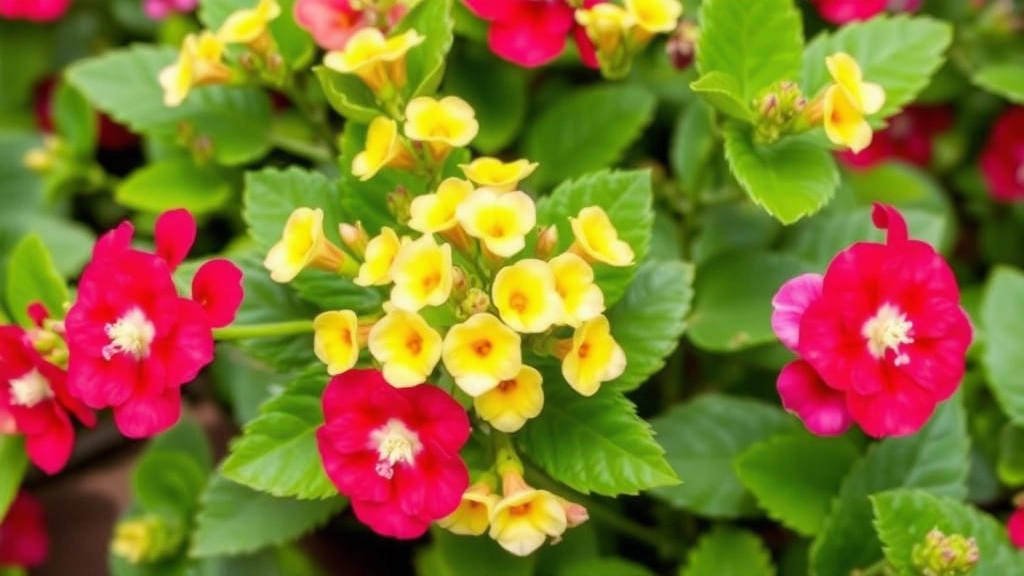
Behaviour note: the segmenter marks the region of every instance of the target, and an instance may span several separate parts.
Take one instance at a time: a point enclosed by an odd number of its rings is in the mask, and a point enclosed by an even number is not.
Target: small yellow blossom
[[[518,376],[522,364],[520,336],[489,313],[477,313],[467,320],[450,328],[445,337],[442,348],[442,358],[445,366],[457,385],[471,397],[476,397],[496,387],[501,382]]]
[[[492,300],[503,322],[516,331],[523,333],[542,333],[561,320],[563,314],[562,301],[557,292],[554,272],[548,263],[537,259],[523,259],[498,271],[494,279],[492,290]]]
[[[563,360],[562,373],[569,385],[583,396],[592,396],[599,388],[601,383],[612,380],[622,375],[627,363],[625,353],[611,335],[609,321],[603,315],[583,323],[574,333],[570,350]]]
[[[223,62],[224,43],[207,30],[198,35],[190,34],[185,37],[177,61],[160,72],[158,79],[164,93],[164,104],[169,107],[176,107],[183,102],[192,88],[207,85],[225,83],[231,78],[232,72]]]
[[[401,242],[394,230],[388,227],[382,227],[380,234],[369,241],[366,246],[364,263],[360,267],[357,275],[353,280],[355,284],[362,286],[376,286],[385,285],[391,282],[391,267],[401,247]]]
[[[182,544],[185,534],[179,526],[170,524],[158,516],[144,516],[121,520],[116,524],[110,550],[113,555],[135,565],[153,563],[173,555]]]
[[[418,97],[409,102],[405,111],[406,120],[404,126],[404,134],[412,140],[426,143],[430,149],[434,160],[438,162],[446,157],[451,148],[467,146],[478,133],[479,125],[472,107],[463,99],[453,96],[449,96],[438,100],[428,97]]]
[[[532,174],[538,165],[522,159],[507,163],[493,157],[480,157],[467,164],[460,164],[459,166],[468,179],[482,187],[486,187],[500,191],[505,192],[514,190],[520,181]]]
[[[568,526],[565,510],[557,496],[545,490],[539,490],[528,486],[521,478],[513,474],[505,474],[504,485],[505,496],[494,507],[490,521],[491,525],[489,535],[503,548],[509,552],[518,556],[528,556],[542,546],[549,537],[556,539],[560,538]]]
[[[358,337],[359,327],[357,315],[349,309],[340,311],[329,311],[319,314],[314,321],[314,351],[316,355],[323,363],[327,365],[328,373],[333,376],[347,371],[356,365],[359,355],[359,342]]]
[[[368,338],[368,348],[375,359],[381,363],[383,376],[391,385],[397,388],[411,387],[425,382],[441,357],[442,338],[419,314],[398,309],[392,309],[371,328]]]
[[[635,256],[633,251],[629,244],[619,239],[618,234],[605,211],[597,206],[590,206],[582,209],[576,218],[570,218],[571,226],[575,237],[575,241],[571,249],[586,259],[605,263],[614,266],[628,266],[633,264]]]
[[[281,240],[270,249],[263,264],[270,271],[272,280],[281,283],[291,282],[303,269],[308,267],[340,272],[348,263],[346,257],[339,247],[326,238],[323,231],[324,214],[322,210],[302,207],[294,210],[286,222]]]
[[[394,285],[391,292],[391,302],[395,307],[413,312],[417,311],[426,306],[438,306],[448,300],[453,284],[452,257],[451,245],[445,244],[439,245],[429,233],[416,240],[402,245],[394,259],[391,269],[391,274]]]
[[[837,84],[827,87],[823,100],[823,121],[826,134],[833,143],[847,147],[855,153],[859,152],[870,145],[873,135],[871,127],[864,116],[843,90]]]
[[[648,34],[666,33],[672,31],[676,28],[677,22],[683,12],[683,7],[679,0],[625,0],[624,4],[626,10],[634,19],[638,27]]]
[[[328,68],[342,73],[358,75],[373,92],[380,93],[386,86],[395,91],[406,83],[406,68],[405,59],[409,50],[423,42],[425,38],[413,29],[392,38],[386,38],[380,30],[372,26],[360,29],[346,43],[343,51],[333,51],[325,54],[324,65]]]
[[[384,116],[379,116],[370,123],[367,133],[365,148],[354,157],[351,168],[352,174],[362,181],[366,181],[372,178],[384,167],[392,167],[407,168],[413,166],[414,159],[404,145],[399,136],[397,122]]]
[[[478,536],[486,532],[489,526],[491,514],[495,505],[500,499],[498,495],[494,494],[490,485],[485,482],[478,482],[469,488],[464,494],[461,502],[456,510],[448,516],[438,521],[438,525],[458,535]]]
[[[581,26],[593,44],[600,58],[614,58],[625,50],[625,41],[629,36],[636,23],[636,18],[621,6],[608,2],[602,2],[588,9],[577,9],[575,13],[575,20]]]
[[[474,399],[474,408],[479,416],[500,432],[511,433],[518,431],[528,419],[533,418],[540,414],[544,404],[544,398],[542,386],[542,376],[539,371],[532,367],[523,365],[518,375],[514,378],[500,382],[497,386]]]
[[[472,183],[455,177],[443,180],[435,193],[421,195],[413,199],[410,206],[410,219],[408,223],[409,227],[424,234],[443,232],[457,226],[456,213],[457,208],[473,191]]]
[[[236,11],[228,17],[217,32],[217,36],[225,43],[253,43],[266,33],[268,24],[282,14],[280,6],[275,0],[260,0],[256,7]]]
[[[550,264],[555,280],[555,289],[562,300],[563,312],[562,323],[575,327],[602,314],[605,309],[604,296],[602,291],[595,281],[593,269],[585,260],[576,254],[568,252],[551,259]]]
[[[525,247],[525,236],[536,226],[536,207],[531,197],[523,192],[517,191],[502,193],[492,189],[481,188],[475,191],[458,206],[456,213],[458,221],[470,236],[480,239],[491,253],[507,258],[516,254]]]
[[[881,109],[885,101],[885,91],[880,85],[863,81],[862,71],[856,60],[844,52],[838,52],[826,57],[826,65],[832,78],[845,94],[849,103],[864,116],[876,113]]]

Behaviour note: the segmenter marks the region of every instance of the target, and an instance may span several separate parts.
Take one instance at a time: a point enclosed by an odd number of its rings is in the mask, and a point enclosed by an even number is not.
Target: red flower
[[[1024,508],[1019,508],[1012,513],[1008,520],[1007,527],[1011,542],[1018,548],[1024,549]]]
[[[98,146],[105,150],[120,150],[134,146],[140,141],[139,136],[114,121],[108,116],[98,112]],[[53,113],[53,95],[57,82],[57,76],[51,76],[38,84],[35,89],[34,98],[34,112],[37,126],[42,132],[50,133],[54,132]]]
[[[820,281],[820,295],[815,295],[814,277],[802,276],[787,282],[774,297],[773,327],[784,343],[794,349],[803,359],[784,368],[777,384],[785,406],[798,414],[812,432],[820,434],[842,433],[850,418],[873,437],[906,435],[916,432],[930,418],[936,404],[949,398],[957,389],[964,373],[965,354],[973,336],[971,326],[959,303],[959,292],[953,273],[939,254],[928,244],[908,238],[906,224],[898,210],[877,204],[872,217],[876,226],[889,231],[886,243],[859,242],[836,255]],[[844,403],[849,417],[841,411]]]
[[[1020,201],[1024,196],[1024,107],[1012,107],[1006,111],[996,120],[987,142],[981,153],[980,162],[981,171],[988,185],[990,193],[995,200],[1003,202]]]
[[[70,0],[0,0],[0,19],[6,19],[17,20],[22,19],[37,22],[49,22],[61,18],[69,8]]]
[[[323,396],[325,423],[317,432],[319,449],[327,475],[341,493],[349,498],[356,517],[380,535],[409,539],[422,536],[432,522],[448,515],[457,508],[469,483],[468,470],[458,454],[470,435],[470,424],[464,409],[444,391],[427,383],[398,390],[387,383],[379,371],[356,369],[336,376],[328,384]]]
[[[810,0],[815,6],[823,19],[834,24],[843,24],[855,21],[866,20],[887,10],[891,12],[912,12],[920,8],[923,0]]]
[[[39,566],[46,560],[49,552],[49,540],[45,524],[45,517],[43,507],[36,499],[26,492],[22,491],[14,499],[0,526],[0,566],[9,566],[27,568]]]
[[[147,437],[173,426],[180,414],[180,387],[194,379],[200,370],[213,360],[212,329],[230,323],[242,299],[241,272],[230,262],[215,259],[201,266],[193,282],[193,299],[179,297],[170,274],[189,250],[195,237],[195,222],[185,210],[164,212],[156,223],[157,255],[130,248],[133,230],[127,222],[103,236],[95,245],[93,258],[84,271],[79,282],[77,303],[69,310],[66,322],[69,351],[68,380],[72,393],[94,409],[111,407],[120,432],[130,437]]]
[[[351,0],[297,0],[294,9],[295,18],[298,24],[309,31],[318,45],[327,50],[343,50],[349,38],[362,28],[377,25],[377,15],[371,7],[353,7]],[[407,7],[399,3],[392,7],[387,14],[387,27],[395,25],[407,11]]]
[[[521,66],[531,68],[543,65],[557,58],[564,49],[567,36],[572,35],[577,43],[583,63],[592,68],[598,67],[593,45],[582,28],[575,23],[574,8],[564,0],[464,0],[466,5],[479,17],[491,23],[488,35],[488,45],[496,55]],[[584,6],[589,7],[600,2],[600,0],[585,0]]]
[[[870,146],[858,153],[845,150],[837,153],[840,160],[845,164],[853,168],[869,168],[879,163],[889,160],[901,160],[925,168],[930,164],[932,157],[932,145],[934,138],[952,128],[953,119],[952,112],[948,106],[928,106],[922,105],[908,107],[890,120],[886,129],[876,132]]]

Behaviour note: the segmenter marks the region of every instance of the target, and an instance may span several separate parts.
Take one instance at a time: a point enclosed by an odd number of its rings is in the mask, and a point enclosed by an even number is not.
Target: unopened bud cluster
[[[977,543],[973,537],[966,537],[958,534],[946,535],[935,527],[927,533],[923,542],[915,545],[912,551],[912,564],[922,576],[966,576],[972,572],[980,559],[980,553]]]

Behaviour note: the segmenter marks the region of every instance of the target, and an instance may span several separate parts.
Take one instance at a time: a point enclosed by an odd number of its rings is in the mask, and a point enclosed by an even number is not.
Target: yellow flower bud
[[[574,333],[570,350],[563,359],[562,374],[573,389],[584,396],[591,396],[596,393],[602,383],[612,380],[622,375],[626,367],[627,360],[623,350],[611,335],[609,321],[602,315],[581,324]]]
[[[425,306],[439,306],[448,300],[453,284],[452,255],[451,248],[449,244],[438,245],[432,235],[425,235],[415,241],[406,243],[400,247],[391,268],[391,274],[394,285],[391,292],[391,302],[395,307],[413,312],[418,311]]]
[[[307,267],[337,272],[345,272],[348,261],[341,249],[325,237],[323,230],[324,212],[320,209],[298,208],[288,217],[281,240],[272,247],[265,258],[264,265],[271,273],[271,278],[278,283],[288,283]]]
[[[253,8],[239,10],[230,15],[221,26],[216,34],[223,43],[253,43],[266,33],[268,24],[281,15],[280,5],[274,0],[259,0],[258,4]]]
[[[435,193],[421,195],[413,199],[410,206],[410,219],[408,223],[409,227],[424,234],[443,232],[448,230],[457,225],[456,214],[456,208],[474,191],[471,182],[457,178],[446,178],[439,186]]]
[[[325,55],[324,66],[342,73],[358,75],[374,93],[380,94],[386,86],[395,91],[406,83],[406,69],[405,58],[410,49],[422,43],[426,38],[413,29],[392,38],[386,38],[380,30],[374,27],[365,27],[356,32],[347,42],[343,51],[332,51]]]
[[[134,565],[160,561],[173,555],[183,545],[185,534],[179,525],[171,524],[158,516],[143,516],[119,521],[114,528],[114,533],[110,548],[112,555],[121,558]]]
[[[419,97],[412,100],[406,106],[405,115],[404,134],[412,140],[427,143],[435,162],[441,162],[453,147],[460,147],[468,145],[478,133],[479,125],[472,107],[463,99],[453,96],[449,96],[438,100],[428,97]]]
[[[536,207],[530,195],[518,191],[503,193],[487,188],[482,188],[475,191],[456,208],[456,217],[463,228],[470,236],[480,239],[489,252],[507,258],[519,253],[525,246],[525,235],[529,233],[536,224]]]
[[[532,174],[538,165],[522,159],[507,163],[493,157],[480,157],[467,164],[460,164],[459,166],[468,179],[482,187],[486,187],[500,191],[505,192],[514,190],[520,181]]]
[[[576,254],[568,252],[551,259],[550,266],[554,275],[556,291],[562,300],[563,314],[561,323],[575,327],[602,314],[605,309],[604,296],[602,291],[596,283],[592,267],[582,258]]]
[[[394,230],[388,227],[382,227],[380,234],[369,241],[366,246],[364,263],[360,266],[358,274],[353,280],[355,284],[362,286],[376,286],[385,285],[391,282],[391,269],[394,261],[401,247],[401,242]]]
[[[503,322],[516,331],[523,333],[538,333],[543,332],[562,319],[563,313],[562,302],[556,290],[555,276],[549,264],[541,260],[533,259],[524,259],[502,269],[495,275],[492,290],[492,299]]]
[[[624,4],[626,10],[634,19],[638,27],[648,34],[665,33],[673,31],[683,11],[683,7],[679,0],[625,0]]]
[[[612,59],[625,50],[624,42],[636,24],[635,17],[619,5],[608,2],[602,2],[588,9],[578,9],[575,13],[576,22],[583,28],[588,37],[592,41],[599,56]]]
[[[471,397],[476,397],[496,387],[500,382],[514,378],[519,373],[522,363],[520,336],[489,313],[479,313],[449,329],[442,346],[442,358],[445,366],[457,385]]]
[[[192,88],[207,85],[226,83],[231,78],[232,72],[223,62],[224,43],[207,30],[198,35],[190,34],[184,38],[177,62],[160,71],[158,80],[164,92],[164,104],[169,107],[176,107],[183,102]]]
[[[357,315],[349,309],[340,311],[329,311],[321,313],[314,319],[314,351],[318,359],[327,365],[328,374],[333,376],[347,371],[355,366],[359,356],[359,327]]]
[[[500,499],[498,495],[494,494],[490,485],[485,482],[478,482],[472,486],[464,493],[461,503],[453,513],[437,522],[439,526],[459,535],[479,536],[487,531],[494,506]]]
[[[367,181],[376,175],[378,171],[387,166],[402,168],[407,168],[413,166],[415,161],[399,137],[398,133],[397,122],[384,116],[379,116],[370,123],[367,134],[365,148],[354,157],[352,164],[352,174],[362,181]]]
[[[545,490],[538,490],[528,486],[518,474],[506,474],[504,478],[504,497],[494,507],[491,517],[490,537],[507,551],[518,556],[528,556],[542,546],[548,538],[560,538],[568,526],[565,511],[557,496]]]
[[[576,218],[570,218],[571,227],[574,233],[575,241],[570,250],[591,261],[601,262],[614,266],[628,266],[633,264],[635,256],[633,251],[629,244],[619,239],[617,231],[612,224],[607,214],[601,207],[591,206],[582,209]]]
[[[500,432],[512,433],[521,429],[528,419],[536,417],[542,410],[544,403],[544,396],[542,386],[542,376],[539,371],[532,367],[523,365],[515,378],[502,381],[494,388],[474,398],[474,408],[479,416]]]
[[[441,357],[442,338],[419,314],[398,309],[392,309],[371,328],[368,339],[368,348],[375,359],[381,363],[383,376],[391,385],[397,388],[411,387],[425,382]]]

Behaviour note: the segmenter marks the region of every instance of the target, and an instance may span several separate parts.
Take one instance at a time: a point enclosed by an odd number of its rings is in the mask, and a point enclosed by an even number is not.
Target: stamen
[[[136,361],[148,356],[150,352],[150,347],[155,335],[155,327],[140,308],[134,307],[113,323],[108,323],[105,327],[105,332],[111,341],[102,350],[103,359],[110,360],[115,354],[122,353],[132,356]]]

